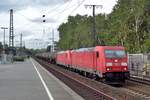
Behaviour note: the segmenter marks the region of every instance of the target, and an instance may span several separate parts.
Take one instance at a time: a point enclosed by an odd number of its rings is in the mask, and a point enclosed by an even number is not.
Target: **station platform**
[[[46,70],[37,62],[33,59],[32,58],[22,62],[16,62],[12,64],[0,64],[0,100],[84,100],[84,99],[67,86]]]

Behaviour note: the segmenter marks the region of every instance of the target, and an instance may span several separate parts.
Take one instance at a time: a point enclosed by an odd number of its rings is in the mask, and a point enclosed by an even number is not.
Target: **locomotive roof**
[[[96,46],[96,47],[82,48],[71,50],[67,50],[67,51],[78,52],[91,51],[93,51],[95,48],[100,47],[107,49],[107,48],[111,49],[109,48],[125,48],[122,46]],[[65,51],[56,52],[59,54],[64,53],[65,53],[67,52]]]
[[[93,51],[95,47],[91,47],[89,48],[82,48],[74,50],[71,50],[76,52],[89,51]]]
[[[125,47],[122,46],[98,46],[94,47],[85,48],[81,48],[77,49],[71,51],[75,52],[73,51],[77,52],[88,51],[92,51],[97,47],[101,47],[106,49],[109,48],[107,49],[113,48],[117,48],[117,49],[121,48],[121,49]]]

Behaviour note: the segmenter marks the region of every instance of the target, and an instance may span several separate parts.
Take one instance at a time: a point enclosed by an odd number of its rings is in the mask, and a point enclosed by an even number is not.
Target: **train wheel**
[[[100,77],[97,75],[95,75],[95,79],[96,81],[100,81]]]

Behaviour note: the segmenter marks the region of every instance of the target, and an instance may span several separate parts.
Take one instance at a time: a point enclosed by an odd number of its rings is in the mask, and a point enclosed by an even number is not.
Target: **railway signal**
[[[45,16],[46,15],[42,15],[42,17],[45,18]],[[47,20],[43,19],[43,22],[47,22],[45,21]]]

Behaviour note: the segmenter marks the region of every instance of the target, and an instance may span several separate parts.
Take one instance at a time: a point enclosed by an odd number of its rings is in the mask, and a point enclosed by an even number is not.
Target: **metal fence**
[[[150,54],[128,54],[128,59],[129,63],[128,61],[130,73],[131,76],[135,76],[143,78],[147,78],[150,79]]]

